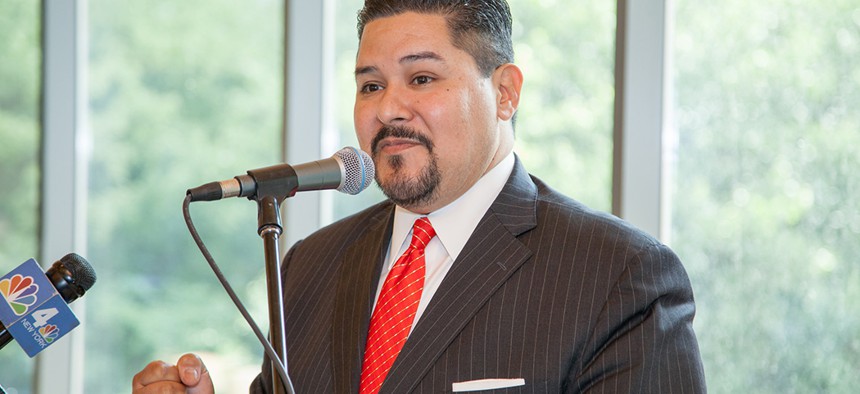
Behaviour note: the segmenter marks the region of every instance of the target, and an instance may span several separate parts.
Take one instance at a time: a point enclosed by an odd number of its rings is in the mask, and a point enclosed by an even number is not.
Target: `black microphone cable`
[[[256,336],[263,346],[265,352],[275,367],[283,383],[288,394],[294,394],[294,388],[287,372],[286,360],[281,361],[270,344],[245,307],[226,279],[197,232],[190,215],[189,207],[191,202],[191,195],[187,193],[183,203],[183,214],[187,226],[195,242],[219,281],[231,299],[254,332]]]

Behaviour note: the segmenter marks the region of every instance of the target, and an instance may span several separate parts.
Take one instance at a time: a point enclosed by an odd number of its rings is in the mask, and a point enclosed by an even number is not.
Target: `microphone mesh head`
[[[338,191],[353,195],[357,194],[366,189],[371,183],[375,175],[375,169],[374,164],[370,156],[366,153],[353,147],[345,147],[333,155],[338,158],[343,166],[343,178],[341,184],[337,189]]]
[[[85,291],[89,290],[96,280],[96,275],[94,270],[88,262],[82,257],[74,253],[69,253],[59,260],[70,273],[71,277],[75,284],[80,287]]]

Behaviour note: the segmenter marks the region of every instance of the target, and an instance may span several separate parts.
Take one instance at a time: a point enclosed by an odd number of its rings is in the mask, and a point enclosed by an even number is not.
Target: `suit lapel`
[[[532,254],[516,237],[536,226],[536,188],[517,158],[512,175],[500,194],[480,222],[464,248],[462,253],[454,263],[401,351],[380,391],[382,393],[398,393],[411,392],[448,346],[496,291]]]
[[[360,375],[360,370],[372,306],[379,275],[392,228],[393,206],[385,209],[374,217],[363,234],[357,238],[344,254],[337,277],[334,309],[332,319],[332,356],[334,387],[336,393],[347,393],[357,391]]]

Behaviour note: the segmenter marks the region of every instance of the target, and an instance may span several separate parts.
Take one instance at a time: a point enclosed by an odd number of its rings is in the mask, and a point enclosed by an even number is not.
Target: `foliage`
[[[39,222],[39,169],[40,147],[39,100],[41,58],[39,42],[40,38],[39,3],[27,0],[0,0],[0,60],[0,186],[0,271],[4,274],[31,257],[37,257],[38,250],[37,246]],[[8,344],[10,349],[0,353],[0,385],[9,389],[16,388],[20,394],[28,394],[34,362],[22,351],[16,351],[17,344]]]
[[[557,0],[509,0],[514,19],[513,36],[516,63],[524,70],[524,83],[516,127],[517,137],[516,150],[528,170],[562,192],[595,208],[608,211],[611,206],[613,129],[614,74],[615,6],[612,1],[592,1],[564,2]]]
[[[755,3],[731,0],[718,3],[675,1],[673,55],[678,141],[673,156],[671,244],[688,267],[699,307],[695,323],[711,392],[854,392],[860,381],[860,300],[860,208],[859,145],[860,68],[860,4],[855,0],[833,0],[825,6],[812,1],[782,0]],[[281,106],[282,2],[274,0],[153,2],[89,0],[89,102],[93,147],[89,174],[88,255],[100,278],[87,300],[86,393],[128,392],[131,375],[155,358],[171,361],[184,351],[203,351],[216,379],[236,378],[237,386],[219,382],[222,392],[242,391],[259,367],[260,347],[215,280],[187,233],[179,209],[185,188],[277,162]],[[511,0],[517,61],[527,75],[517,126],[517,152],[530,170],[565,193],[603,210],[610,206],[615,2],[598,1],[565,3],[559,0]],[[0,0],[0,184],[0,257],[6,270],[36,254],[39,222],[39,4],[28,0]],[[266,322],[261,243],[256,234],[255,205],[243,200],[192,205],[192,216],[217,260],[260,322]],[[361,0],[337,1],[335,20],[335,95],[333,106],[342,145],[354,144],[351,113],[354,88],[355,16]],[[27,394],[32,363],[20,352],[0,352],[0,383]],[[381,198],[379,192],[362,194],[362,201],[334,198],[336,218]]]
[[[829,1],[826,7],[810,1],[782,0],[765,2],[726,1],[718,3],[678,2],[674,43],[675,48],[678,128],[677,174],[673,184],[672,242],[690,270],[699,306],[696,324],[711,392],[836,393],[855,392],[860,380],[860,319],[856,313],[860,308],[860,200],[860,179],[855,172],[860,166],[860,118],[856,110],[860,105],[860,72],[860,4],[853,0]]]
[[[282,84],[282,2],[263,0],[250,2],[210,1],[159,2],[143,1],[110,2],[94,0],[90,2],[90,115],[94,145],[90,168],[88,235],[90,258],[101,278],[88,304],[86,392],[127,392],[132,375],[154,359],[173,360],[185,351],[213,352],[258,368],[261,347],[218,284],[184,227],[180,207],[187,188],[213,180],[229,178],[246,170],[278,162]],[[247,201],[227,200],[215,203],[193,205],[191,211],[202,237],[239,293],[265,327],[265,287],[262,280],[262,243],[256,235],[256,205]],[[231,371],[213,372],[214,377],[227,379]]]

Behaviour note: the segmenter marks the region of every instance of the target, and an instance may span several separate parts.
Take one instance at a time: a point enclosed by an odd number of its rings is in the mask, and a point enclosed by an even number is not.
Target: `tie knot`
[[[414,222],[413,229],[413,233],[410,246],[412,248],[423,250],[432,238],[436,235],[435,231],[427,217],[421,217]]]

